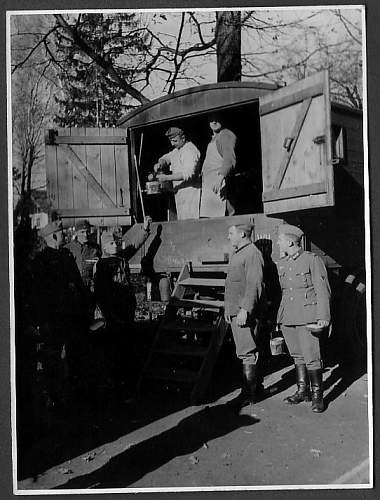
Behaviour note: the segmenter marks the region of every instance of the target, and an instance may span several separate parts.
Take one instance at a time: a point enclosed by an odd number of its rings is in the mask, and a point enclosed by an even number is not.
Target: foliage
[[[135,14],[82,14],[68,21],[74,37],[69,37],[66,30],[58,29],[55,34],[57,46],[56,61],[59,68],[58,75],[63,89],[56,97],[59,107],[59,111],[56,116],[56,121],[59,126],[96,127],[115,126],[119,119],[129,107],[126,98],[127,93],[111,76],[107,71],[96,63],[96,57],[101,58],[107,64],[118,68],[118,74],[122,79],[130,84],[134,83],[140,71],[137,62],[140,53],[144,51],[146,36],[143,30],[139,29]],[[88,55],[78,48],[75,37],[79,37],[83,39],[93,52],[93,58]]]

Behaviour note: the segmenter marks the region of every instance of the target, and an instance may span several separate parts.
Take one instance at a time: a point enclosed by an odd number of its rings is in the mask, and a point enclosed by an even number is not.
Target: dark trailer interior
[[[159,99],[130,115],[120,125],[128,127],[131,147],[131,160],[138,164],[140,182],[143,188],[159,157],[171,150],[170,142],[164,134],[170,126],[179,126],[184,130],[188,139],[196,145],[201,154],[200,168],[201,168],[211,136],[207,115],[214,110],[220,112],[223,126],[233,131],[237,137],[236,154],[237,162],[232,181],[237,194],[236,215],[244,214],[263,213],[262,193],[261,144],[259,106],[259,96],[278,88],[267,84],[228,83],[202,86],[176,93],[176,95]],[[154,221],[165,221],[168,217],[164,198],[168,194],[154,195],[143,193],[145,211],[152,215]],[[137,182],[135,169],[131,169],[133,182]],[[134,205],[137,209],[140,204],[135,193]]]

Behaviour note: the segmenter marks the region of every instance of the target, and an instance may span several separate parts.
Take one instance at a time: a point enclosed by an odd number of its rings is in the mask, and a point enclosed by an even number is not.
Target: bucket
[[[284,345],[284,338],[282,337],[275,337],[270,339],[270,344],[271,354],[274,356],[280,355],[284,353],[285,352]]]

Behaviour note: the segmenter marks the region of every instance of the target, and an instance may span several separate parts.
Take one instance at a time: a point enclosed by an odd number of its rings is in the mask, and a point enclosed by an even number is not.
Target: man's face
[[[57,231],[52,235],[53,245],[56,249],[59,249],[64,243],[63,235],[63,231]]]
[[[212,131],[215,132],[219,132],[221,130],[222,126],[222,125],[217,119],[213,119],[209,121],[209,125]]]
[[[277,243],[279,247],[280,251],[280,254],[287,254],[287,253],[289,246],[289,241],[287,237],[283,234],[280,234],[278,237]]]
[[[231,226],[228,231],[228,239],[230,242],[233,248],[238,248],[240,241],[241,243],[242,237],[242,233],[235,227],[237,226]]]
[[[114,240],[105,244],[103,247],[104,252],[110,255],[113,255],[117,253],[117,242]]]
[[[88,241],[88,231],[85,229],[81,229],[76,232],[77,241],[83,244]]]
[[[184,136],[182,135],[177,135],[177,136],[170,138],[170,140],[171,144],[174,148],[179,149],[185,144],[186,140]]]

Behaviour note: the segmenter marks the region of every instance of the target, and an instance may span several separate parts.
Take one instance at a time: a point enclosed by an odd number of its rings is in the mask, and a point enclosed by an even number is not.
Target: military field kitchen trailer
[[[365,260],[364,177],[362,112],[331,101],[328,73],[324,71],[281,88],[271,84],[252,82],[226,82],[199,86],[179,91],[152,101],[127,114],[120,122],[118,128],[101,129],[77,128],[50,130],[46,135],[46,156],[47,188],[52,210],[63,220],[66,227],[75,225],[75,220],[85,218],[98,227],[129,226],[142,221],[142,204],[146,213],[153,217],[152,235],[130,263],[132,269],[137,269],[153,238],[158,224],[162,229],[160,243],[154,258],[154,270],[177,277],[172,298],[145,371],[146,377],[161,370],[163,380],[174,376],[193,386],[192,399],[197,400],[204,391],[225,332],[222,320],[223,282],[230,249],[226,236],[228,226],[236,222],[250,220],[254,227],[254,238],[273,241],[272,258],[278,260],[277,227],[284,221],[302,226],[306,234],[304,246],[322,257],[328,267],[333,290],[333,305],[336,335],[345,335],[344,346],[365,352]],[[234,185],[239,194],[236,215],[209,219],[175,220],[163,201],[165,194],[151,195],[143,189],[158,158],[170,149],[165,133],[169,126],[180,125],[204,156],[210,136],[207,115],[212,111],[222,112],[225,125],[237,135],[237,164],[234,173]],[[187,356],[192,360],[185,370],[178,360],[184,348],[178,346],[168,332],[178,332],[178,317],[182,315],[181,324],[192,324],[192,332],[199,330]],[[170,354],[177,357],[177,367],[170,367]],[[209,333],[210,342],[203,340]]]

